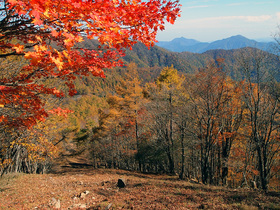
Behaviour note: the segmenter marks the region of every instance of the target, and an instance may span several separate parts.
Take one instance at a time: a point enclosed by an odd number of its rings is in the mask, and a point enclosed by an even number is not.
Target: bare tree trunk
[[[230,153],[231,143],[229,138],[226,138],[226,141],[223,141],[222,144],[222,183],[225,187],[227,185],[228,169],[228,161]]]
[[[180,132],[181,130],[181,137],[180,135],[181,139],[181,171],[179,177],[181,180],[184,179],[185,169],[185,151],[184,144],[185,132],[184,130],[186,129],[184,129],[186,125],[186,123],[185,121],[181,127]]]

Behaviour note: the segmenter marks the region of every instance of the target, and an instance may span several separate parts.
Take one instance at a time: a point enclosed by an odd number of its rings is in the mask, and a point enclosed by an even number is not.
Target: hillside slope
[[[127,55],[123,59],[125,63],[134,62],[139,66],[148,70],[153,71],[156,69],[162,69],[163,67],[172,65],[179,71],[185,73],[192,73],[198,69],[204,67],[212,60],[219,58],[225,58],[225,69],[230,76],[234,77],[235,72],[239,67],[237,60],[241,55],[246,56],[252,56],[251,53],[261,52],[263,56],[267,57],[269,61],[266,69],[270,72],[275,72],[280,66],[279,57],[275,55],[268,52],[263,51],[256,48],[246,48],[227,50],[220,49],[210,50],[200,54],[199,53],[183,52],[180,53],[176,52],[171,52],[160,47],[155,46],[148,50],[148,48],[142,44],[136,44],[132,51],[128,50],[126,51]],[[278,72],[275,76],[279,82],[280,80],[280,74]],[[160,72],[159,70],[156,72]]]
[[[193,180],[187,181],[180,181],[176,177],[164,175],[141,174],[139,173],[120,170],[102,169],[97,170],[80,168],[70,168],[59,173],[47,174],[20,174],[16,175],[12,174],[6,175],[0,179],[0,209],[53,209],[57,208],[62,209],[162,209],[174,209],[178,210],[189,209],[278,209],[280,201],[279,193],[275,192],[264,193],[248,189],[229,189],[222,187],[204,185],[197,183]],[[117,188],[118,179],[123,179],[127,184],[125,188]]]

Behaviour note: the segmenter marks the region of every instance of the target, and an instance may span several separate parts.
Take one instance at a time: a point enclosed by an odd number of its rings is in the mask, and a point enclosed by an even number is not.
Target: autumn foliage
[[[238,187],[257,188],[265,190],[279,188],[280,148],[279,82],[272,77],[272,63],[266,53],[259,50],[241,49],[235,57],[236,66],[230,68],[225,60],[215,55],[215,60],[209,60],[201,63],[200,68],[195,69],[192,65],[183,63],[191,74],[180,72],[167,62],[164,62],[165,67],[156,66],[156,60],[169,60],[176,59],[162,54],[151,56],[139,51],[139,58],[135,59],[131,56],[126,60],[137,60],[137,64],[131,62],[125,67],[120,59],[126,51],[139,41],[148,46],[153,46],[158,31],[164,29],[165,21],[173,23],[179,15],[180,9],[179,1],[152,0],[148,1],[132,0],[107,0],[103,1],[73,0],[52,1],[48,0],[5,0],[0,5],[0,130],[0,174],[11,171],[33,173],[40,173],[47,170],[51,159],[58,156],[59,152],[68,155],[74,152],[85,157],[96,168],[100,167],[121,169],[136,170],[140,172],[178,174],[180,179],[187,179],[197,183]],[[140,67],[142,58],[152,67]]]
[[[227,67],[222,58],[209,62],[205,67],[197,69],[195,73],[190,75],[181,73],[172,67],[164,67],[154,81],[144,84],[139,83],[138,74],[133,72],[134,79],[126,77],[125,81],[120,81],[113,92],[106,97],[108,105],[99,112],[99,124],[93,128],[93,133],[88,136],[90,150],[94,153],[93,159],[94,167],[104,166],[110,168],[120,168],[144,172],[178,174],[180,179],[186,179],[213,185],[222,185],[230,187],[236,187],[257,188],[265,190],[279,188],[279,138],[278,87],[275,81],[266,82],[253,80],[255,73],[245,74],[244,78],[238,81],[231,78],[226,74]],[[261,74],[265,73],[265,68],[259,69],[247,62],[258,58],[253,55],[239,65],[241,69],[250,66],[251,70]],[[259,67],[266,59],[262,58],[256,66]],[[138,95],[134,92],[137,84]],[[136,65],[130,65],[130,67],[137,69]],[[269,79],[264,75],[261,79]]]
[[[60,1],[42,0],[1,0],[0,57],[6,59],[13,59],[24,58],[15,66],[10,63],[8,68],[1,68],[0,87],[1,121],[2,125],[31,127],[39,120],[43,120],[48,114],[44,108],[44,102],[40,96],[44,94],[50,94],[60,98],[64,94],[54,86],[50,87],[43,82],[50,79],[62,80],[68,86],[70,96],[76,93],[73,82],[76,77],[92,75],[101,77],[105,77],[102,69],[122,65],[117,59],[123,55],[123,48],[129,48],[138,41],[142,42],[147,45],[153,45],[158,30],[163,30],[165,21],[173,23],[179,14],[179,2],[152,0],[147,2],[138,0],[128,1],[110,0],[100,1],[64,0]],[[96,48],[81,48],[78,44],[87,39],[98,40],[99,44]]]
[[[57,135],[54,131],[61,131],[59,120],[49,122],[40,129],[34,127],[40,121],[44,121],[51,114],[63,118],[72,111],[55,106],[54,99],[62,98],[67,91],[71,97],[77,93],[74,82],[77,78],[86,76],[105,77],[103,70],[123,65],[119,58],[123,56],[125,48],[130,48],[139,41],[148,46],[152,46],[156,40],[156,35],[159,30],[163,30],[165,22],[174,23],[175,19],[179,16],[180,8],[178,1],[171,1],[153,0],[149,1],[133,0],[129,1],[113,0],[98,1],[84,0],[63,0],[59,1],[47,0],[1,0],[0,5],[0,57],[1,61],[0,70],[0,130],[2,135],[0,145],[0,158],[1,174],[11,171],[22,172],[44,172],[47,159],[54,157],[55,145],[65,139],[65,134]],[[87,46],[84,42],[92,40],[93,45]],[[49,134],[54,134],[50,138]]]

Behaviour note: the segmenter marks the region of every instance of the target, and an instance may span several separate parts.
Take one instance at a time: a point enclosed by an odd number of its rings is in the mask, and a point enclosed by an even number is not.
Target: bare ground
[[[56,207],[63,209],[164,209],[173,209],[177,210],[184,209],[264,209],[280,209],[280,196],[279,192],[271,192],[266,194],[262,192],[252,190],[236,189],[229,189],[221,187],[210,186],[182,181],[173,176],[144,174],[120,170],[100,169],[93,169],[89,166],[85,165],[81,169],[81,165],[73,163],[71,167],[65,167],[53,173],[40,175],[32,174],[12,174],[4,175],[0,180],[0,209],[52,209]],[[127,187],[119,189],[116,185],[119,178],[127,180]],[[59,200],[60,204],[55,203]]]

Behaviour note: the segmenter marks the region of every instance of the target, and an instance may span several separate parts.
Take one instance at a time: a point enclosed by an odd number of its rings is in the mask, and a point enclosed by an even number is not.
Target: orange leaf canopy
[[[60,98],[63,94],[55,88],[50,88],[36,82],[43,78],[63,80],[69,86],[69,95],[75,95],[73,80],[78,76],[86,76],[90,75],[104,77],[103,69],[121,65],[118,59],[123,55],[123,48],[129,48],[138,41],[150,46],[154,44],[156,36],[158,30],[163,30],[165,21],[173,23],[179,15],[180,7],[178,1],[153,0],[148,1],[134,0],[61,0],[57,1],[51,0],[8,0],[0,3],[1,11],[0,26],[0,58],[23,57],[29,61],[28,65],[24,65],[21,69],[14,74],[5,74],[1,68],[0,87],[0,110],[1,118],[1,122],[7,124],[32,126],[39,120],[47,116],[44,105],[38,94],[52,94]],[[90,39],[98,40],[99,46],[93,45],[85,47],[79,43]],[[21,112],[16,115],[8,114],[16,109],[21,108]]]

